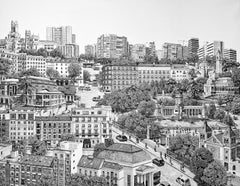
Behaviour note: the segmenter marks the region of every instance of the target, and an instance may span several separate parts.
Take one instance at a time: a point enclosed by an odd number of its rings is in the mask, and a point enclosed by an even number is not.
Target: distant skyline
[[[11,20],[17,20],[19,24],[19,31],[22,37],[24,37],[25,30],[31,30],[32,33],[39,34],[41,40],[46,40],[46,26],[52,26],[56,27],[63,26],[72,26],[72,31],[77,37],[76,41],[80,48],[80,53],[84,53],[84,46],[88,44],[92,44],[97,42],[97,38],[102,34],[116,34],[120,36],[126,36],[130,44],[147,43],[145,42],[155,41],[157,49],[161,49],[162,44],[165,42],[182,43],[182,40],[187,40],[193,37],[199,38],[201,47],[205,41],[210,41],[219,40],[224,41],[225,48],[231,48],[237,50],[238,56],[238,61],[240,61],[240,0],[40,0],[1,0],[0,13],[0,39],[5,38],[10,31]]]

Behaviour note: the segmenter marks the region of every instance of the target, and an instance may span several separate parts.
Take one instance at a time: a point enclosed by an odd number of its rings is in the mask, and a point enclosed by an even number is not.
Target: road
[[[164,166],[160,167],[156,167],[161,171],[161,182],[164,181],[170,182],[171,186],[181,186],[177,183],[176,182],[176,178],[180,176],[180,175],[184,175],[186,178],[186,175],[191,175],[189,176],[191,177],[187,176],[190,180],[191,184],[191,186],[197,186],[197,183],[192,179],[193,175],[194,174],[189,171],[185,170],[186,171],[185,173],[179,170],[177,166],[173,164],[173,166],[168,163],[169,159],[165,159],[165,157],[163,157],[165,161],[166,162]],[[158,157],[159,159],[160,155],[160,152],[164,153],[165,151],[165,149],[160,147],[158,148],[156,153],[151,147],[145,148],[145,144],[141,142],[139,143],[135,143],[133,137],[130,138],[133,139],[133,140],[125,142],[122,143],[128,143],[133,144],[144,150],[148,152],[152,158],[153,159]],[[123,133],[122,132],[122,131],[115,127],[113,127],[113,139],[116,139],[116,136]],[[119,142],[118,140],[117,142]],[[185,174],[186,173],[188,174]]]
[[[91,107],[96,105],[98,103],[91,100],[93,99],[91,98],[100,96],[102,98],[104,94],[102,91],[101,93],[98,87],[96,87],[92,86],[91,89],[91,91],[85,91],[87,90],[79,91],[77,92],[77,96],[79,96],[81,98],[79,103],[81,104],[82,103],[86,105],[86,107]]]

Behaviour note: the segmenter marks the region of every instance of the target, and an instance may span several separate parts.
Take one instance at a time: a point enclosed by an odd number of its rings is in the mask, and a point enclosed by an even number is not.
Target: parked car
[[[160,183],[160,186],[171,186],[168,182],[164,181]]]
[[[191,186],[189,178],[186,177],[182,175],[176,179],[176,182],[180,184],[182,186]]]
[[[122,142],[124,142],[128,140],[127,136],[123,135],[120,135],[116,136],[116,139]]]
[[[157,158],[156,158],[152,160],[152,163],[160,167],[160,166],[164,166],[165,163],[163,159]]]
[[[97,102],[101,100],[101,97],[99,96],[97,97],[93,97],[92,101],[93,101]]]

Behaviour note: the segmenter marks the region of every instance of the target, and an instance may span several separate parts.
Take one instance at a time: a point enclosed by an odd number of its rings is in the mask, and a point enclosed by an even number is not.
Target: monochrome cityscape
[[[0,41],[0,186],[240,186],[240,63],[239,52],[240,32],[240,0],[216,0],[211,1],[185,0],[148,0],[111,1],[107,0],[53,1],[2,1],[0,8],[0,22],[1,26]],[[79,35],[79,30],[86,30],[86,35]],[[206,5],[212,12],[203,12]],[[78,27],[70,24],[74,22],[78,22]],[[97,37],[92,36],[93,31],[97,33]],[[81,17],[75,15],[82,11]],[[96,29],[91,30],[93,24]],[[155,22],[159,18],[159,23]]]

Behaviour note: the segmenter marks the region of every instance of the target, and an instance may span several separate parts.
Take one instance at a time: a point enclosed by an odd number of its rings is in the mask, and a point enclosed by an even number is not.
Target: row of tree
[[[58,49],[57,48],[50,52],[49,52],[45,49],[43,48],[41,48],[37,50],[30,50],[22,49],[18,52],[21,53],[26,53],[27,55],[38,56],[49,57],[47,56],[55,57],[64,58],[64,57],[61,51]]]

